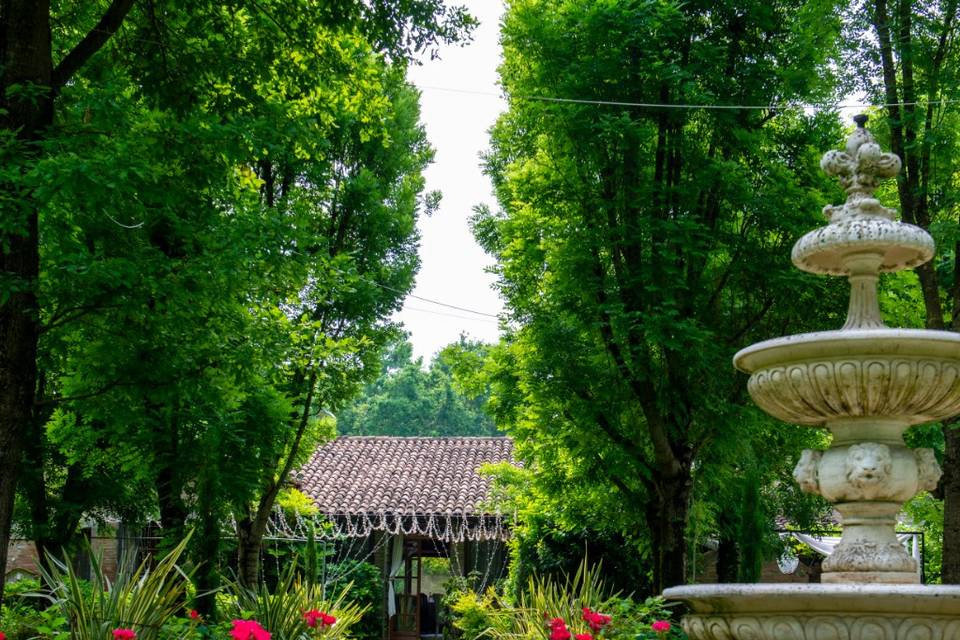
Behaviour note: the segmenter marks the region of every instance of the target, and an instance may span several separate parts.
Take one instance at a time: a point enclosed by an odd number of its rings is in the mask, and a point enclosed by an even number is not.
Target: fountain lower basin
[[[663,595],[667,600],[684,602],[689,609],[683,620],[683,629],[694,640],[960,640],[960,586],[812,584],[721,584],[717,585],[693,585],[667,589]]]
[[[734,363],[739,370],[752,374],[747,388],[754,401],[767,412],[784,421],[806,425],[816,425],[859,418],[893,418],[907,426],[940,420],[960,413],[960,334],[941,331],[884,328],[817,332],[772,339],[748,347],[735,354]]]

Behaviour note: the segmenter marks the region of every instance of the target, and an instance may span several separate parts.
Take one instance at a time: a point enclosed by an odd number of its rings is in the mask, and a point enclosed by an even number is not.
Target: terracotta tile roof
[[[364,436],[344,436],[319,447],[296,476],[297,484],[302,491],[312,498],[324,514],[354,516],[363,514],[444,515],[480,515],[481,506],[489,497],[491,479],[477,471],[485,463],[512,462],[513,443],[508,437],[448,438]]]

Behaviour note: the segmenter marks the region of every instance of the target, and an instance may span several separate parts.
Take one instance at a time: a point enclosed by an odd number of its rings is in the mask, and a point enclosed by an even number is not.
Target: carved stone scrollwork
[[[855,544],[841,544],[837,546],[832,554],[823,561],[823,570],[831,572],[858,572],[858,571],[911,573],[917,570],[916,561],[906,553],[903,547],[897,542],[881,543],[859,541]]]
[[[924,617],[906,618],[875,615],[855,617],[838,615],[806,616],[774,615],[767,617],[745,616],[732,617],[713,615],[689,615],[683,619],[682,627],[692,640],[929,640],[960,640],[960,622],[938,617]]]
[[[766,367],[754,372],[748,383],[748,390],[754,401],[766,411],[785,421],[802,424],[821,424],[826,421],[857,416],[905,416],[917,424],[960,413],[960,362],[922,358],[876,357],[868,359],[828,359]]]

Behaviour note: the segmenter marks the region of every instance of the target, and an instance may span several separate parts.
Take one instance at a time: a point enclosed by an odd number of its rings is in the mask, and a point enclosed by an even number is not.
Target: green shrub
[[[46,596],[53,604],[61,619],[70,623],[70,640],[103,640],[110,637],[113,630],[119,628],[130,628],[136,632],[138,640],[159,640],[161,627],[176,613],[182,610],[185,592],[189,577],[181,572],[176,564],[188,541],[189,536],[152,567],[149,557],[132,571],[126,562],[122,562],[115,581],[111,582],[103,573],[99,558],[92,556],[92,566],[94,577],[89,584],[79,578],[70,564],[49,556],[50,570],[43,570],[44,582],[50,586]]]
[[[44,612],[32,606],[20,603],[14,604],[5,603],[0,612],[0,629],[5,633],[7,640],[26,640],[36,637],[38,628],[46,623]],[[64,628],[66,623],[64,619],[58,628]]]
[[[491,629],[505,630],[508,619],[500,608],[499,599],[494,589],[490,588],[482,595],[472,591],[461,591],[457,597],[449,605],[453,626],[458,631],[457,635],[464,640],[476,640],[482,636],[489,634]]]
[[[326,573],[334,578],[326,584],[326,593],[340,593],[349,587],[349,596],[352,603],[365,608],[363,615],[350,631],[351,638],[355,640],[380,640],[382,631],[383,619],[384,584],[381,570],[373,564],[356,560],[348,560],[328,566]]]

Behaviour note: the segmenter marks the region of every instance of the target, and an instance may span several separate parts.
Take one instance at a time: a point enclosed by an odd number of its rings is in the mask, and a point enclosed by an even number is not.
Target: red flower
[[[315,609],[304,612],[303,616],[308,627],[313,628],[317,627],[318,625],[322,627],[335,625],[337,619],[333,616]]]
[[[587,633],[582,633],[584,634],[579,634],[575,635],[575,640],[593,640],[593,636],[591,634]]]
[[[270,640],[271,634],[267,631],[255,620],[232,620],[233,627],[230,632],[230,634],[234,640]]]
[[[318,621],[322,615],[321,612],[315,609],[311,609],[313,610],[306,611],[303,615],[306,624],[309,628],[313,628],[317,626]]]
[[[571,634],[564,624],[564,626],[553,627],[550,636],[550,640],[570,640]]]
[[[552,619],[549,624],[551,629],[551,632],[549,636],[549,640],[570,640],[571,634],[567,627],[563,618],[558,617]]]
[[[664,634],[670,631],[671,627],[671,622],[664,620],[658,620],[651,625],[651,629],[655,632],[659,634]]]
[[[611,616],[592,611],[591,609],[585,607],[583,610],[583,620],[587,622],[593,632],[596,633],[612,621]]]
[[[198,611],[192,608],[189,612],[189,616],[191,620],[199,620],[202,618],[201,617]]]
[[[2,632],[0,632],[0,640],[6,640],[6,637],[4,633]]]
[[[114,640],[136,640],[136,634],[134,630],[125,628],[117,628],[112,631],[112,633]]]

